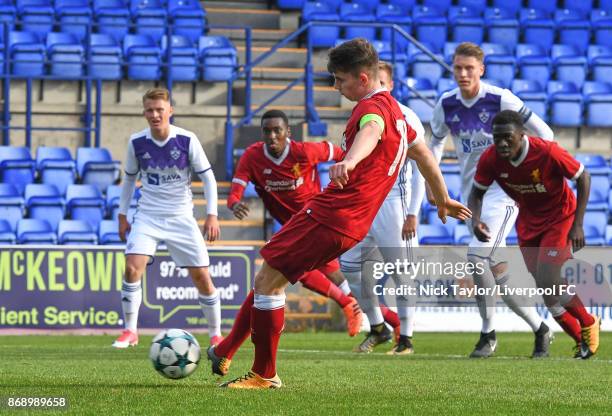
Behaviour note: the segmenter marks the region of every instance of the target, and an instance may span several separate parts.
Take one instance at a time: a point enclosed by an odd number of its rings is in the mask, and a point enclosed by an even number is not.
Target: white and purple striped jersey
[[[212,168],[196,135],[190,131],[171,125],[169,137],[163,141],[159,141],[152,138],[150,129],[146,129],[134,134],[130,137],[125,164],[125,174],[132,176],[141,175],[141,196],[138,203],[138,210],[151,215],[193,215],[193,205],[191,187],[191,172],[202,174]]]
[[[470,192],[478,161],[483,151],[493,144],[492,121],[496,114],[504,110],[513,110],[522,115],[526,129],[545,139],[552,140],[553,136],[552,130],[517,97],[511,91],[481,82],[479,92],[474,98],[464,100],[458,87],[443,94],[435,106],[431,122],[432,134],[432,140],[430,147],[438,160],[441,158],[446,137],[450,133],[453,139],[460,166],[462,178],[462,201],[466,203]],[[512,200],[495,184],[489,188],[489,193],[500,193],[500,197],[508,198],[508,204],[513,205]]]

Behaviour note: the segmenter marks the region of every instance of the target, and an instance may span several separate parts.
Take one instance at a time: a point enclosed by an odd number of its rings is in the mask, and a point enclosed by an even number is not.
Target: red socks
[[[588,313],[583,304],[577,295],[575,295],[567,303],[562,305],[571,315],[579,321],[581,326],[586,327],[592,325],[595,321],[593,317]]]
[[[341,308],[344,308],[350,301],[350,297],[344,294],[341,289],[331,282],[324,274],[317,270],[313,270],[305,273],[299,280],[301,284],[310,290],[332,299],[338,303]]]
[[[394,328],[399,327],[400,325],[400,321],[397,313],[389,309],[389,308],[382,304],[380,304],[380,309],[383,316],[385,322],[386,322]]]
[[[252,341],[255,345],[255,357],[252,371],[264,378],[273,378],[276,374],[276,357],[278,345],[284,325],[284,307],[270,310],[261,310],[253,306],[251,312],[251,337]]]
[[[572,316],[569,312],[565,311],[562,315],[554,317],[554,318],[564,331],[566,333],[577,342],[581,342],[581,329],[580,324],[577,319]]]
[[[231,359],[250,334],[251,328],[251,309],[254,303],[254,291],[251,290],[239,310],[231,330],[229,334],[216,346],[214,351],[216,356]]]

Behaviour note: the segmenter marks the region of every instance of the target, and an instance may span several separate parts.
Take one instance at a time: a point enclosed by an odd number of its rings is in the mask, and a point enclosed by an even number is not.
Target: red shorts
[[[323,269],[327,269],[331,265],[338,264],[337,259],[340,255],[358,243],[358,241],[342,234],[315,221],[305,211],[300,211],[291,218],[272,238],[261,250],[260,254],[271,267],[280,271],[292,284],[296,283],[303,274],[308,271],[319,269],[324,273]]]
[[[539,263],[563,265],[568,259],[572,258],[572,254],[571,249],[572,245],[569,239],[569,233],[574,221],[574,215],[562,222],[553,224],[544,232],[532,239],[526,240],[522,240],[519,234],[519,245],[527,268],[530,273],[535,275]]]
[[[339,270],[340,266],[338,258],[336,258],[321,267],[317,269],[326,276],[327,276]]]

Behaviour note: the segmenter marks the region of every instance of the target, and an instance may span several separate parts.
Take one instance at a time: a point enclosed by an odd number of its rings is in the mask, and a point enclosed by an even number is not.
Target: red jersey
[[[576,198],[565,178],[574,180],[582,174],[584,166],[556,143],[538,138],[524,136],[525,145],[522,153],[517,161],[509,161],[499,157],[494,146],[489,147],[480,157],[474,179],[474,186],[485,190],[496,180],[500,186],[520,206],[517,222],[517,234],[521,240],[532,240],[555,224],[567,220],[574,215],[576,208]]]
[[[349,181],[342,190],[332,182],[323,192],[312,199],[306,204],[306,212],[318,222],[344,235],[360,241],[365,237],[382,203],[395,182],[398,173],[404,162],[408,145],[416,139],[416,133],[406,122],[403,114],[394,98],[385,90],[380,90],[360,100],[354,108],[346,126],[342,146],[343,150],[347,151],[351,148],[363,117],[369,114],[379,115],[384,120],[384,128],[379,142],[371,154],[361,161],[349,175]]]
[[[284,151],[278,158],[274,158],[267,150],[263,142],[258,142],[248,147],[240,159],[233,179],[233,183],[228,202],[230,207],[241,199],[244,189],[249,181],[253,183],[258,194],[262,199],[265,206],[279,223],[283,224],[302,208],[306,202],[321,191],[320,181],[316,167],[317,163],[341,159],[343,155],[342,149],[327,142],[310,143],[289,141]]]

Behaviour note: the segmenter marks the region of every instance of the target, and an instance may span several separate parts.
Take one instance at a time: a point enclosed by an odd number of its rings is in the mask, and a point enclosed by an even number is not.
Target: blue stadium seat
[[[586,111],[586,123],[588,126],[599,127],[612,127],[612,117],[609,116],[612,114],[612,85],[603,82],[591,81],[587,81],[583,86],[583,90],[582,91],[585,103]]]
[[[445,62],[451,64],[453,60],[454,54],[456,49],[459,44],[459,42],[446,42],[444,45],[443,50],[443,54]]]
[[[123,40],[123,49],[124,59],[128,62],[127,75],[129,79],[140,80],[158,80],[161,75],[161,51],[154,39],[147,35],[135,35],[127,34]]]
[[[247,186],[243,195],[244,198],[259,198],[259,196],[256,191],[253,183],[249,182],[247,185]]]
[[[31,156],[29,149],[24,147],[0,146],[0,181],[13,184],[22,194],[26,185],[34,182],[35,163]]]
[[[540,9],[546,11],[550,13],[553,13],[557,8],[557,0],[528,0],[526,5],[530,8]]]
[[[109,185],[114,183],[119,177],[119,170],[120,162],[112,160],[110,152],[104,148],[89,148],[79,147],[77,151],[76,161],[77,169],[80,179],[83,184],[94,184],[100,192],[104,192]]]
[[[472,236],[469,231],[467,225],[463,224],[457,224],[454,229],[454,233],[453,237],[455,245],[468,245],[472,239]]]
[[[534,44],[518,44],[516,50],[516,55],[519,67],[519,77],[525,79],[538,81],[541,85],[545,86],[550,78],[551,66],[551,61],[548,54],[542,46]]]
[[[312,1],[306,1],[302,10],[302,20],[304,24],[313,21],[338,22],[340,18],[338,14],[334,8],[324,2]],[[329,47],[334,45],[336,39],[340,37],[340,28],[337,26],[328,26],[323,25],[319,26],[316,26],[309,30],[310,41],[313,47]]]
[[[405,12],[405,14],[406,14],[410,13],[411,9],[416,5],[417,1],[418,0],[387,0],[387,3],[391,4],[394,6],[399,8]]]
[[[554,22],[551,18],[549,12],[541,9],[522,9],[519,18],[523,34],[524,43],[536,44],[547,50],[552,46],[555,38],[555,26]]]
[[[68,245],[83,245],[98,244],[98,237],[96,233],[89,222],[81,220],[62,220],[58,226],[58,240],[59,244]]]
[[[591,185],[587,207],[588,211],[602,211],[607,212],[608,208],[608,199],[610,188],[610,184],[608,176],[596,175],[591,176]],[[590,212],[589,213],[586,215],[590,215]]]
[[[591,35],[591,25],[584,13],[576,10],[560,9],[555,12],[555,18],[558,35],[558,42],[562,44],[576,46],[581,56],[585,53],[590,41]]]
[[[409,34],[411,33],[412,21],[411,17],[400,6],[392,4],[380,4],[376,11],[376,21],[379,23],[392,23],[399,26]],[[380,38],[384,41],[391,41],[391,29],[382,28]],[[398,45],[403,49],[408,45],[409,41],[400,35],[396,34],[395,38]]]
[[[122,185],[111,185],[107,188],[106,195],[106,199],[107,217],[116,220],[118,217],[118,210],[120,202],[120,198],[122,189]],[[138,200],[140,193],[139,188],[137,188],[130,202],[129,210],[137,208]]]
[[[461,200],[461,192],[462,182],[461,175],[457,173],[444,173],[443,177],[447,187],[450,197],[456,200]]]
[[[0,217],[8,222],[12,230],[16,231],[17,222],[23,217],[24,209],[24,199],[18,189],[12,184],[4,183],[0,183]]]
[[[422,0],[421,2],[423,5],[436,10],[437,13],[445,15],[452,4],[452,0]]]
[[[551,122],[555,125],[569,127],[577,127],[582,125],[583,118],[582,114],[583,108],[582,96],[575,85],[571,82],[557,81],[549,81],[547,85],[547,90],[550,102]]]
[[[429,225],[427,224],[423,224],[418,227],[419,241],[419,245],[452,245],[454,242],[453,229],[442,224]]]
[[[238,64],[237,54],[236,49],[230,40],[224,36],[203,36],[199,38],[198,49],[203,68],[202,71],[202,79],[205,81],[226,81],[231,79]]]
[[[466,7],[470,9],[474,10],[481,14],[482,14],[487,6],[488,1],[486,0],[457,0],[457,5],[462,7]]]
[[[93,5],[94,15],[98,32],[113,36],[117,43],[121,43],[124,37],[129,32],[130,18],[130,12],[125,1],[123,0],[94,0]]]
[[[57,236],[53,231],[50,224],[46,220],[38,219],[20,219],[17,224],[17,244],[57,244]]]
[[[457,87],[457,83],[454,79],[446,78],[442,78],[438,80],[437,88],[436,88],[438,96],[442,95],[445,92],[453,89]]]
[[[476,10],[472,7],[458,6],[456,7],[450,7],[448,11],[448,20],[451,30],[452,40],[456,42],[463,42],[468,41],[478,44],[482,43],[484,36],[484,21],[481,15],[482,11]]]
[[[160,0],[131,0],[130,5],[130,10],[133,22],[136,26],[135,30],[136,34],[149,36],[157,42],[159,41],[166,31],[167,21],[167,12],[162,1]]]
[[[46,33],[51,32],[54,21],[54,10],[50,0],[16,0],[16,3],[18,15],[21,22],[21,30],[36,33],[43,38],[46,34]]]
[[[5,22],[8,26],[8,30],[14,30],[15,24],[17,20],[17,13],[16,8],[12,0],[2,0],[0,3],[0,26],[3,32]]]
[[[459,163],[453,162],[443,162],[441,163],[440,164],[440,169],[443,174],[456,173],[460,173],[461,169]]]
[[[442,223],[438,216],[438,211],[434,209],[432,210],[428,210],[426,214],[426,220],[429,225],[442,225]],[[449,227],[452,229],[459,224],[459,220],[452,217],[447,217],[444,226]]]
[[[415,28],[415,35],[418,40],[422,42],[425,41],[430,43],[434,47],[433,51],[436,52],[440,51],[444,46],[447,39],[447,20],[436,8],[425,6],[418,6],[413,9],[413,13],[412,15]]]
[[[578,153],[573,156],[582,163],[592,176],[603,176],[608,177],[610,173],[610,169],[606,160],[602,155],[596,154],[582,153]]]
[[[63,199],[60,194],[59,190],[53,185],[49,184],[30,184],[26,186],[24,198],[29,218],[44,219],[48,221],[54,231],[56,231],[58,223],[65,217],[65,204]]]
[[[301,10],[305,2],[305,0],[277,0],[276,3],[277,7],[282,10]]]
[[[513,93],[523,100],[526,106],[539,116],[542,120],[547,121],[548,119],[548,96],[538,81],[522,79],[517,78],[512,82],[511,89]]]
[[[330,182],[329,173],[330,166],[334,163],[330,162],[326,162],[328,163],[319,163],[317,166],[317,170],[319,175],[321,187],[321,189],[325,189]]]
[[[585,13],[589,13],[592,10],[593,6],[593,0],[564,0],[563,4],[565,8],[575,10],[581,11]]]
[[[576,46],[563,44],[554,44],[552,47],[551,56],[556,73],[556,78],[561,81],[573,82],[578,88],[581,88],[587,76],[588,67],[587,58],[578,50]]]
[[[66,197],[66,204],[68,215],[73,219],[78,219],[88,221],[94,230],[97,230],[100,222],[104,217],[105,206],[105,202],[100,191],[94,185],[70,185],[67,190]]]
[[[86,37],[88,27],[92,21],[92,12],[88,0],[55,0],[55,9],[56,17],[59,22],[60,31],[70,33],[74,35],[81,41]]]
[[[273,219],[272,226],[272,234],[276,234],[282,227],[282,225],[277,221]]]
[[[438,80],[444,75],[445,70],[442,66],[427,55],[423,53],[419,53],[412,57],[412,77],[417,78],[423,78],[429,80],[432,86],[437,84]],[[443,59],[443,55],[436,55],[441,59]]]
[[[375,21],[375,17],[373,13],[364,6],[358,3],[353,2],[351,3],[342,3],[340,9],[340,20],[344,22],[363,23],[371,23]],[[344,28],[344,38],[351,39],[361,37],[373,41],[376,37],[376,27],[368,27],[350,26]]]
[[[45,74],[45,63],[46,49],[44,45],[37,34],[23,31],[11,31],[9,35],[9,52],[12,62],[11,69],[11,73],[19,77],[39,77]]]
[[[166,34],[161,41],[162,53],[169,66],[167,69],[171,74],[173,81],[196,81],[199,79],[198,63],[198,52],[189,38],[181,35],[173,35],[171,39],[171,63],[168,59],[169,47]]]
[[[512,0],[493,0],[492,2],[492,6],[496,8],[499,8],[507,10],[516,14],[521,8],[521,3],[520,1]]]
[[[506,238],[506,244],[509,245],[518,245],[518,236],[516,230],[517,229],[513,226],[508,235]]]
[[[584,219],[584,231],[586,244],[590,246],[600,246],[605,244],[605,234],[607,223],[607,213],[603,212],[586,212]]]
[[[82,77],[83,73],[83,65],[84,49],[79,40],[73,33],[52,32],[47,34],[46,42],[47,52],[50,62],[50,75],[60,76],[64,79],[72,79]]]
[[[203,35],[205,30],[205,25],[206,13],[197,0],[169,0],[167,4],[167,8],[169,20],[173,25],[173,35],[179,35],[187,37],[194,44],[198,41],[199,37]]]
[[[516,69],[516,59],[504,44],[482,43],[481,47],[485,54],[485,66],[488,77],[493,77],[501,82],[503,88],[509,88],[515,75]]]
[[[0,219],[0,244],[15,244],[16,240],[16,235],[8,221],[4,219]]]
[[[61,195],[65,195],[67,186],[74,183],[76,178],[76,165],[68,149],[63,147],[51,147],[41,146],[37,148],[36,159],[36,168],[42,183],[55,185],[59,191]]]
[[[105,80],[119,80],[123,78],[122,63],[122,49],[112,35],[105,33],[92,33],[90,38],[91,64],[88,69],[91,76]]]
[[[98,233],[98,241],[100,245],[106,245],[123,244],[119,236],[118,230],[119,226],[118,221],[112,220],[104,220],[100,222]]]
[[[512,52],[518,43],[519,37],[519,22],[516,16],[516,11],[509,10],[504,8],[496,7],[486,9],[484,15],[484,20],[487,30],[487,37],[489,42],[506,45]]]
[[[595,10],[591,13],[591,20],[595,44],[598,44],[612,47],[612,3],[609,8],[601,6],[601,9]]]
[[[612,225],[608,225],[606,226],[605,235],[605,244],[608,246],[612,246]]]
[[[612,46],[598,45],[590,45],[587,52],[588,58],[593,80],[601,82],[605,82],[612,83]]]
[[[406,105],[412,109],[423,123],[426,123],[431,121],[433,114],[433,107],[423,100],[426,99],[434,103],[437,97],[437,93],[429,79],[425,78],[406,78],[406,85],[417,91],[423,98],[420,97],[411,90],[408,94],[407,97]]]

